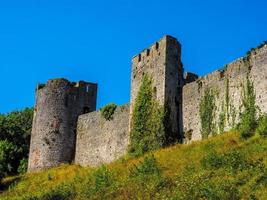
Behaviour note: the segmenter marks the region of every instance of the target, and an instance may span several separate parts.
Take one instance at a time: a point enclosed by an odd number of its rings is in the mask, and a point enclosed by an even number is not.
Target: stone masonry
[[[117,107],[113,115],[113,120],[107,120],[101,116],[101,112],[99,111],[94,112],[82,115],[79,117],[77,129],[77,141],[75,159],[75,163],[84,166],[96,166],[100,165],[104,163],[108,163],[119,158],[127,153],[127,149],[129,142],[129,133],[128,129],[129,123],[129,105],[125,105],[123,106]]]
[[[165,36],[157,42],[132,58],[131,89],[131,104],[117,107],[111,120],[107,120],[102,117],[100,111],[96,111],[97,84],[82,82],[72,83],[64,79],[49,80],[45,85],[38,85],[36,92],[36,99],[29,158],[28,171],[33,172],[71,162],[84,166],[96,166],[116,160],[126,154],[129,143],[131,122],[131,117],[142,78],[145,73],[153,78],[153,90],[155,99],[169,110],[169,122],[168,126],[180,141],[184,143],[202,139],[201,130],[201,123],[199,109],[201,100],[206,90],[212,90],[215,96],[215,109],[213,122],[215,126],[215,131],[219,132],[220,115],[224,112],[225,116],[224,130],[227,131],[239,122],[242,109],[241,102],[244,86],[248,77],[253,82],[256,94],[256,103],[262,113],[267,111],[267,48],[266,44],[255,50],[248,56],[237,60],[210,74],[199,78],[196,74],[190,72],[184,73],[181,57],[181,45],[173,36]]]
[[[28,168],[29,172],[35,171],[56,166],[62,163],[71,163],[74,157],[76,140],[76,128],[78,116],[84,113],[90,112],[96,110],[96,105],[97,85],[81,81],[77,83],[72,83],[64,79],[56,79],[52,80],[49,80],[46,85],[38,85],[36,92],[36,99],[32,131]]]
[[[170,124],[171,130],[179,139],[182,126],[181,121],[182,123],[181,108],[182,104],[181,100],[183,80],[183,67],[181,61],[181,46],[179,42],[174,38],[170,36],[165,36],[157,42],[153,44],[150,48],[146,49],[139,54],[133,57],[132,62],[131,87],[131,94],[130,113],[130,117],[132,113],[135,103],[135,102],[142,78],[145,73],[151,76],[153,80],[153,89],[154,95],[157,101],[162,105],[167,106],[170,110]],[[131,116],[130,118],[130,126],[131,124]]]
[[[192,135],[191,140],[201,140],[201,126],[199,112],[200,101],[206,89],[211,89],[216,93],[215,98],[215,105],[216,109],[214,119],[214,123],[218,133],[219,116],[223,111],[223,106],[226,113],[225,130],[226,131],[230,129],[239,122],[239,114],[241,111],[243,89],[247,79],[247,77],[254,83],[254,87],[256,94],[256,103],[262,112],[267,112],[267,44],[251,54],[248,58],[241,58],[227,65],[222,69],[200,78],[194,82],[186,84],[183,88],[183,129],[184,133],[190,132]],[[226,104],[226,96],[229,96],[229,100],[228,107]]]

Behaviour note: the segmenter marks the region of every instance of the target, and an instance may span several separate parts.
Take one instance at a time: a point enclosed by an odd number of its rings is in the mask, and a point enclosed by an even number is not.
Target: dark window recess
[[[86,91],[88,94],[90,87],[90,85],[87,85],[86,87]]]
[[[89,113],[90,112],[90,108],[88,107],[84,107],[83,110],[83,114]]]
[[[157,88],[155,86],[153,89],[153,97],[156,98],[157,96]]]
[[[141,60],[141,54],[139,54],[138,57],[138,62],[142,61]]]
[[[156,42],[156,50],[160,49],[159,48],[159,44],[160,43]]]
[[[150,54],[150,49],[147,49],[146,54],[148,57]]]
[[[225,71],[223,70],[221,71],[220,72],[220,77],[221,79],[224,78],[225,74]]]

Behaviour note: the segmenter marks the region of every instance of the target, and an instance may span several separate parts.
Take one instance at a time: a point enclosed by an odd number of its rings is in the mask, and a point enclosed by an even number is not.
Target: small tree
[[[12,143],[6,140],[2,140],[1,142],[0,140],[0,177],[3,177],[13,172],[14,172],[14,164],[16,161],[16,146]]]
[[[27,108],[21,111],[15,111],[7,114],[1,115],[0,116],[0,139],[2,146],[1,144],[2,153],[7,146],[11,146],[7,144],[12,144],[13,148],[12,149],[14,159],[10,160],[9,165],[9,170],[4,172],[10,174],[14,174],[18,172],[18,168],[20,164],[20,161],[24,159],[28,160],[28,156],[30,141],[30,136],[32,125],[33,113],[33,109],[31,108]]]

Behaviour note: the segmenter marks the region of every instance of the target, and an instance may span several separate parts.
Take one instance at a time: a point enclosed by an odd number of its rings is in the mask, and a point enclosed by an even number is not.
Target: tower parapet
[[[76,138],[76,129],[78,116],[84,113],[92,112],[96,110],[97,84],[80,81],[76,83],[63,79],[53,79],[44,84],[38,84],[36,91],[36,98],[33,123],[29,158],[28,171],[38,171],[38,170],[57,166],[62,163],[70,163],[74,158]]]

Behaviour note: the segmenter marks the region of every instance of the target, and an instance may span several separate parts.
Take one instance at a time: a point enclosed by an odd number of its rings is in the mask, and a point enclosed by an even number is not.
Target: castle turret
[[[173,37],[169,36],[165,36],[157,42],[153,44],[150,48],[146,49],[139,54],[133,57],[132,62],[131,89],[131,95],[130,114],[132,115],[135,103],[136,98],[139,90],[141,81],[144,74],[147,74],[151,76],[153,80],[153,89],[154,95],[159,103],[167,108],[169,112],[169,117],[167,131],[171,131],[176,138],[177,139],[182,140],[182,100],[183,74],[183,67],[181,61],[181,46],[179,42]],[[130,122],[131,125],[131,119]]]
[[[36,92],[36,99],[32,131],[28,168],[28,172],[37,171],[52,167],[57,166],[63,163],[69,163],[73,161],[75,151],[76,129],[78,116],[84,113],[92,112],[96,110],[97,86],[96,84],[81,81],[73,84],[65,79],[54,79],[48,81],[47,84],[38,85]]]

